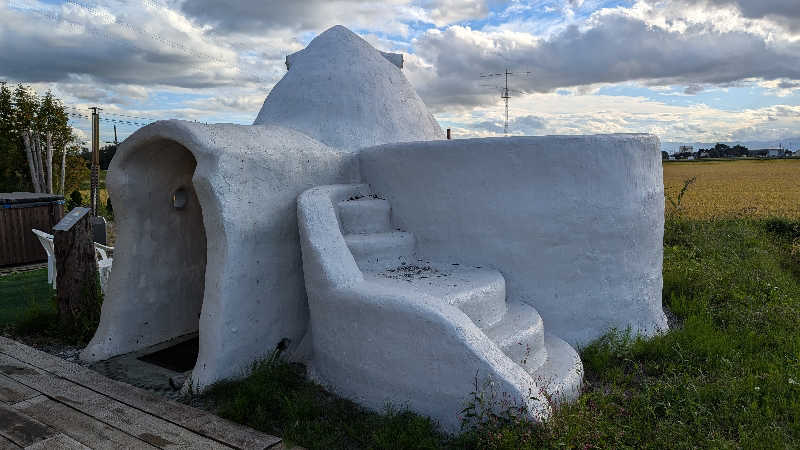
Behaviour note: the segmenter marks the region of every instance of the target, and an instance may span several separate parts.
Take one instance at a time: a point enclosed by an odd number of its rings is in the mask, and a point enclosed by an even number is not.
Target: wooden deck
[[[197,449],[284,449],[280,439],[225,420],[206,412],[178,403],[162,399],[146,391],[105,377],[90,370],[6,338],[0,336],[0,449],[121,449],[157,448],[168,449],[186,448]]]

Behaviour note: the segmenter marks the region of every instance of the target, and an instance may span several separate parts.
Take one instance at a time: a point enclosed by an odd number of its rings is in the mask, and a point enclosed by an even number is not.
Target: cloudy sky
[[[444,128],[451,127],[456,137],[503,135],[504,112],[498,87],[503,79],[480,76],[511,69],[510,133],[527,135],[626,132],[652,132],[666,142],[761,141],[800,147],[800,0],[533,0],[529,1],[409,0],[362,1],[358,0],[129,0],[75,1],[0,0],[0,80],[31,84],[41,93],[50,88],[72,108],[74,126],[88,137],[88,106],[103,107],[103,140],[113,140],[112,125],[117,123],[120,141],[145,122],[169,118],[216,122],[252,123],[267,93],[285,72],[284,56],[304,47],[319,32],[337,23],[347,26],[381,50],[405,53],[405,73]]]

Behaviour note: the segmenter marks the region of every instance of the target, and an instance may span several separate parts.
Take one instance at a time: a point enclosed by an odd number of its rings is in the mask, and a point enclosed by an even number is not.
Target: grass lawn
[[[67,325],[62,325],[59,320],[54,291],[47,282],[47,268],[19,273],[0,277],[0,333],[21,339],[30,344],[35,343],[65,345],[85,345],[93,335],[98,323],[100,306],[95,310],[88,310],[83,319],[75,321]]]
[[[50,311],[55,314],[55,304],[52,299],[53,291],[47,281],[47,269],[40,269],[32,271],[17,273],[0,277],[0,326],[0,330],[19,323],[28,317],[33,311]]]
[[[576,403],[560,408],[546,424],[537,425],[511,415],[502,418],[482,413],[456,437],[441,435],[429,420],[398,409],[382,415],[362,410],[350,402],[335,397],[303,378],[302,368],[279,363],[262,363],[248,379],[218,384],[209,394],[222,416],[280,436],[307,448],[525,448],[795,448],[800,446],[800,232],[800,221],[740,219],[705,221],[669,219],[665,230],[663,303],[680,320],[680,325],[663,335],[645,341],[614,331],[580,351],[586,372],[584,392]]]

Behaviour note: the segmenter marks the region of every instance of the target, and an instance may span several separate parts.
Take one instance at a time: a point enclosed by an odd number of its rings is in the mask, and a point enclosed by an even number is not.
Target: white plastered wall
[[[384,145],[362,150],[360,160],[363,181],[392,203],[394,224],[416,235],[419,250],[426,258],[495,267],[505,276],[509,301],[517,300],[529,303],[541,313],[546,330],[574,345],[584,345],[613,327],[651,335],[668,325],[661,306],[664,203],[662,171],[658,139],[651,135],[619,135],[488,138]]]
[[[193,330],[199,323],[200,351],[191,381],[197,389],[223,378],[242,375],[254,360],[269,354],[284,337],[295,347],[307,329],[308,317],[297,230],[296,198],[299,193],[315,185],[358,181],[357,162],[353,155],[334,150],[298,132],[278,126],[207,125],[176,120],[164,121],[142,128],[123,143],[113,161],[106,181],[118,214],[119,232],[109,291],[102,308],[100,327],[80,357],[93,362],[143,348]],[[148,172],[159,173],[157,157],[142,165],[146,155],[165,154],[164,173],[186,174],[165,155],[190,153],[197,162],[192,181],[202,213],[206,239],[181,235],[171,242],[146,238],[149,231],[166,229],[164,237],[178,230],[169,230],[173,211],[152,208],[155,202],[169,203],[171,192],[165,192],[158,183],[142,183]],[[161,265],[177,251],[173,244],[193,241],[195,253],[206,247],[205,277],[196,272],[186,273]],[[202,296],[202,309],[189,311],[183,305],[197,305],[199,292]],[[176,322],[166,311],[176,311],[182,319]],[[187,180],[178,174],[174,182]]]

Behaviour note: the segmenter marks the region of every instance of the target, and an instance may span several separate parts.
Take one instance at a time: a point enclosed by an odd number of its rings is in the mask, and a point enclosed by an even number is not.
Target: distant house
[[[769,149],[761,149],[749,150],[749,156],[754,157],[768,157],[772,158],[779,157],[788,157],[792,156],[791,151],[779,148],[773,148]]]

